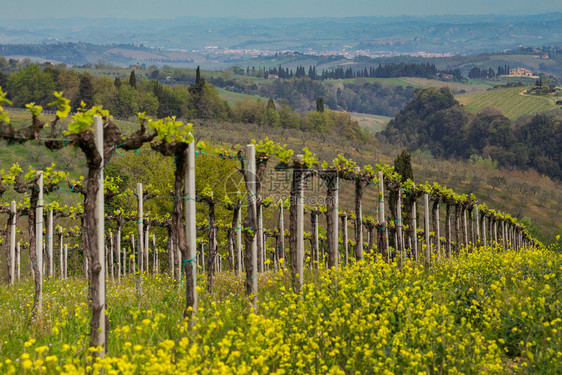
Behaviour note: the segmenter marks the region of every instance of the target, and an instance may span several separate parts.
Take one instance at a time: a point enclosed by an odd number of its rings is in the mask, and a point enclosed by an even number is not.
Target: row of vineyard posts
[[[142,290],[143,273],[149,270],[150,226],[168,228],[167,251],[168,272],[176,280],[185,279],[186,317],[197,313],[197,261],[207,276],[207,288],[212,292],[214,275],[223,268],[223,259],[218,255],[217,230],[227,230],[227,246],[230,269],[239,274],[245,274],[245,286],[252,308],[257,309],[258,275],[272,264],[277,268],[289,263],[294,291],[300,293],[304,285],[305,239],[310,241],[310,267],[317,267],[322,264],[331,269],[363,260],[367,252],[400,265],[408,258],[430,267],[434,258],[448,257],[483,245],[519,249],[539,244],[515,218],[478,203],[474,196],[460,195],[437,184],[416,185],[410,180],[405,181],[388,165],[358,167],[356,163],[340,155],[330,164],[319,161],[306,147],[300,155],[267,139],[233,151],[220,146],[210,149],[194,142],[191,124],[184,124],[173,118],[153,120],[139,113],[137,130],[129,136],[123,136],[109,114],[100,107],[82,108],[75,114],[67,130],[59,130],[58,122],[69,115],[68,99],[55,92],[56,118],[48,124],[51,132],[43,136],[47,124],[40,118],[42,107],[28,104],[32,125],[15,129],[1,106],[9,103],[0,88],[0,136],[8,145],[41,140],[48,149],[56,150],[75,145],[84,155],[88,171],[85,180],[75,181],[52,166],[43,171],[30,171],[24,174],[17,164],[0,174],[0,197],[9,188],[25,195],[21,202],[0,206],[0,213],[8,216],[6,234],[9,282],[13,284],[20,276],[20,242],[16,241],[16,220],[25,215],[28,219],[28,249],[35,283],[34,314],[41,315],[41,299],[44,275],[55,276],[53,238],[55,219],[61,217],[80,219],[80,227],[66,230],[58,226],[59,276],[67,277],[68,248],[64,238],[78,237],[84,260],[84,270],[89,282],[88,296],[91,301],[90,346],[101,347],[98,355],[103,356],[106,349],[107,326],[105,290],[106,278],[131,274],[138,274],[138,289]],[[104,177],[105,166],[117,150],[137,150],[148,142],[152,150],[174,158],[173,211],[169,217],[157,219],[143,213],[143,202],[156,195],[138,184],[136,193],[121,191],[112,180]],[[232,224],[221,227],[216,223],[214,193],[206,189],[197,196],[195,186],[195,156],[202,152],[241,163],[238,170],[243,177],[246,191],[225,204],[232,213]],[[275,202],[261,194],[267,163],[276,159],[275,169],[293,172],[288,200]],[[79,207],[62,207],[55,203],[44,205],[44,195],[64,188],[62,183],[68,184],[69,192],[82,194],[84,201]],[[312,177],[325,181],[326,206],[309,206],[304,205],[304,186]],[[134,195],[137,199],[137,213],[104,212],[104,201],[121,194]],[[339,186],[343,180],[355,185],[355,209],[350,214],[339,209]],[[363,194],[371,186],[378,190],[377,219],[363,215]],[[137,221],[137,234],[130,234],[131,250],[129,257],[122,243],[122,229],[127,221]],[[270,207],[278,210],[278,226],[273,230],[264,229],[263,210]],[[196,202],[204,202],[208,209],[207,225],[196,227]],[[155,236],[152,236],[152,272],[161,272]],[[417,205],[421,198],[424,210],[423,228],[417,224]],[[207,253],[202,240],[198,257],[197,230],[207,235]],[[439,215],[441,205],[445,205],[446,214],[443,239]],[[267,237],[274,238],[274,250],[268,263]],[[325,215],[326,237],[319,235],[319,219]],[[312,233],[304,233],[306,211],[310,214]],[[106,220],[115,220],[114,233],[105,233]],[[348,238],[348,225],[354,223],[354,240]],[[283,211],[289,208],[289,226],[285,227]],[[43,247],[43,225],[46,221],[46,241]],[[386,216],[385,204],[391,208],[390,217]],[[288,235],[289,251],[286,255],[285,240]],[[243,205],[248,213],[242,220]],[[48,261],[43,261],[44,250]]]

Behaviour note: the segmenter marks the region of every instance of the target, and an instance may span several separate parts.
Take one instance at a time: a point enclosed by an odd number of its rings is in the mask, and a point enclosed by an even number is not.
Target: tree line
[[[558,180],[562,180],[562,155],[559,148],[562,143],[562,112],[556,111],[530,116],[526,115],[513,122],[496,109],[486,108],[476,114],[472,114],[456,101],[448,88],[415,90],[413,99],[403,108],[389,124],[380,137],[388,142],[404,144],[409,150],[429,150],[434,156],[447,158],[452,157],[468,159],[477,156],[494,160],[501,166],[511,168],[532,169]]]
[[[6,88],[10,99],[15,107],[23,107],[26,103],[33,102],[38,105],[46,106],[51,100],[53,91],[62,91],[69,100],[74,112],[84,103],[86,107],[101,105],[117,117],[128,118],[144,111],[147,115],[163,118],[171,115],[191,121],[196,120],[210,120],[261,124],[276,127],[292,128],[301,130],[335,134],[357,140],[365,137],[358,124],[349,114],[319,110],[312,106],[312,111],[301,114],[294,111],[291,105],[295,101],[283,100],[283,96],[269,95],[262,91],[269,100],[241,100],[232,106],[221,98],[215,86],[202,77],[198,67],[193,84],[166,85],[161,83],[156,79],[147,80],[137,76],[134,69],[127,78],[95,77],[88,73],[78,73],[60,66],[30,64],[20,70],[4,76],[0,86]],[[308,93],[314,102],[326,92],[318,90],[312,90]]]
[[[268,79],[272,76],[283,79],[298,78],[308,78],[312,80],[341,79],[366,78],[380,78],[411,77],[434,78],[440,72],[446,73],[443,71],[439,71],[434,64],[426,63],[390,63],[388,64],[378,64],[378,66],[363,67],[358,69],[338,67],[331,69],[324,69],[320,72],[317,71],[316,66],[310,65],[308,69],[301,65],[297,66],[295,71],[281,65],[274,67],[267,68],[265,67],[256,69],[255,66],[247,67],[245,71],[245,76],[250,76]],[[244,74],[244,70],[239,68],[232,71],[238,74]]]
[[[487,68],[489,69],[484,68],[474,67],[470,70],[468,74],[468,78],[473,79],[489,80],[504,75],[509,75],[510,69],[509,65],[499,65],[496,72],[492,67]]]

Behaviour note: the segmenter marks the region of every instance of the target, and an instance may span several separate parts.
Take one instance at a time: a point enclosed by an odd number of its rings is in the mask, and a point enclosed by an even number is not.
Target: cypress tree
[[[319,112],[324,112],[324,98],[322,97],[318,97],[316,103],[316,111]]]
[[[198,86],[202,83],[201,82],[200,67],[198,66],[197,65],[196,72],[196,76],[195,85]]]
[[[120,88],[122,83],[119,77],[120,76],[116,76],[114,82],[114,86],[118,89]]]
[[[136,89],[137,87],[137,83],[135,74],[134,70],[132,70],[130,76],[129,80],[129,84],[132,88]]]
[[[274,101],[272,97],[269,97],[268,102],[266,108],[266,110],[276,110],[276,107]]]
[[[404,149],[401,154],[394,160],[395,171],[402,176],[402,181],[409,179],[413,180],[413,171],[411,161],[411,154]]]
[[[86,108],[91,108],[94,104],[94,98],[93,100],[94,93],[94,89],[92,81],[92,77],[87,73],[81,74],[78,92],[78,94],[75,101],[73,105],[74,109],[80,107],[82,100],[86,104]]]

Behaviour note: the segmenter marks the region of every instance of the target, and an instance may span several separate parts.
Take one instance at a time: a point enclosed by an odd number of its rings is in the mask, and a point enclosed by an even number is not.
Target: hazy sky
[[[211,17],[225,17],[229,16],[247,18],[296,17],[327,17],[421,15],[449,14],[536,14],[562,10],[562,0],[556,0],[423,0],[89,0],[0,0],[0,18],[82,17],[155,18],[172,18],[188,16]]]

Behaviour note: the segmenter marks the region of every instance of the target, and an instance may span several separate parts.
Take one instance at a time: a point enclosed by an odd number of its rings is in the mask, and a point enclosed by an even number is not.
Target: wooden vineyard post
[[[461,219],[462,217],[463,237],[463,244],[465,247],[467,246],[469,241],[468,238],[467,216],[466,208],[464,205],[463,205],[461,209],[462,214]]]
[[[9,270],[10,270],[9,274],[10,284],[13,285],[15,281],[16,277],[16,242],[17,220],[17,215],[16,202],[12,199],[10,206],[10,236],[9,247],[10,261]]]
[[[186,274],[186,299],[188,310],[190,306],[194,314],[197,312],[197,292],[196,288],[197,256],[196,227],[196,206],[195,175],[195,144],[193,141],[188,144],[186,162],[184,185],[185,204],[184,208],[185,216],[185,233],[187,253],[183,268]]]
[[[450,202],[446,202],[446,212],[445,227],[446,249],[446,257],[451,257],[452,248],[452,244],[451,211],[451,204]]]
[[[246,146],[246,166],[245,177],[248,199],[248,220],[249,228],[245,229],[252,231],[247,235],[245,240],[246,248],[245,264],[246,272],[246,288],[247,294],[251,296],[252,304],[255,311],[257,308],[257,295],[258,291],[257,278],[257,240],[255,235],[257,227],[256,184],[256,162],[255,145],[251,144]]]
[[[423,194],[424,200],[424,228],[425,246],[424,259],[426,267],[429,267],[431,262],[431,255],[430,232],[430,226],[429,203],[429,194]]]
[[[107,279],[109,278],[109,266],[108,261],[109,257],[108,254],[110,250],[109,250],[106,239],[105,241],[104,239],[105,258],[105,263],[104,267],[105,273],[104,277]]]
[[[136,243],[137,249],[137,266],[138,270],[137,287],[137,295],[139,299],[142,295],[143,291],[143,287],[144,259],[144,242],[143,213],[143,205],[144,201],[143,196],[143,190],[142,183],[137,183],[137,189],[136,193],[137,197],[137,235],[138,235]]]
[[[42,312],[42,297],[43,275],[43,203],[43,172],[38,172],[39,178],[37,182],[38,190],[39,190],[37,204],[35,221],[36,225],[35,242],[36,259],[37,263],[37,269],[34,276],[37,283],[37,310],[40,316]]]
[[[92,320],[99,319],[98,321],[92,323],[92,345],[104,348],[102,352],[98,353],[100,357],[103,357],[106,350],[106,288],[104,275],[105,275],[105,246],[104,203],[104,149],[103,122],[101,117],[95,115],[94,120],[94,130],[96,147],[101,159],[99,169],[98,184],[99,185],[95,199],[95,214],[97,245],[97,253],[95,259],[98,261],[91,267],[99,267],[99,273],[96,268],[92,273],[93,281],[97,281],[96,289],[98,293],[93,293],[92,300],[92,307],[93,313]],[[97,278],[94,278],[94,272],[98,273]]]
[[[507,243],[506,238],[506,221],[502,219],[500,222],[501,228],[502,244],[504,252],[505,251]]]
[[[46,236],[47,244],[47,252],[49,264],[49,277],[53,278],[54,274],[53,247],[53,210],[49,210],[47,214],[47,223],[46,230],[47,238]]]
[[[242,221],[241,217],[243,209],[239,208],[237,213],[236,226],[236,256],[235,254],[236,262],[236,274],[242,274],[242,237]]]
[[[155,235],[153,232],[152,237],[153,257],[153,269],[155,273],[158,273],[159,271],[159,254],[157,251],[156,244]]]
[[[298,281],[296,290],[298,293],[302,292],[302,288],[304,283],[304,258],[305,254],[304,243],[304,193],[303,189],[304,181],[304,177],[301,170],[293,170],[298,174],[297,179],[296,192],[295,196],[296,200],[296,225],[297,223],[296,232],[296,266],[297,272],[296,276]]]
[[[84,252],[84,274],[87,279],[91,278],[90,277],[89,272],[89,262],[88,257]]]
[[[473,214],[474,208],[473,206],[468,206],[467,210],[466,208],[467,214],[467,221],[468,227],[467,236],[467,243],[468,243],[472,244],[469,250],[470,252],[475,243],[474,228]]]
[[[490,239],[489,241],[492,248],[493,246],[494,250],[497,246],[497,238],[495,228],[495,218],[492,216],[491,215],[488,219],[489,225],[489,231],[488,231]]]
[[[114,247],[113,234],[110,230],[109,235],[110,244],[109,249],[110,247],[109,255],[109,271],[111,278],[112,282],[115,278],[114,271]]]
[[[64,279],[64,242],[63,244],[64,236],[62,227],[59,227],[59,265],[60,277]]]
[[[21,245],[19,241],[16,245],[16,273],[17,281],[20,281],[21,275]]]
[[[349,256],[348,235],[348,218],[347,214],[343,214],[341,217],[342,221],[342,239],[344,255],[344,262],[347,267],[349,263]]]
[[[454,231],[455,235],[454,239],[455,241],[455,245],[454,249],[456,254],[458,255],[459,253],[461,241],[461,203],[459,202],[455,202],[454,224]]]
[[[396,217],[395,221],[396,237],[396,249],[400,256],[400,260],[403,264],[404,260],[404,244],[403,225],[402,210],[401,206],[402,202],[402,191],[399,187],[396,192],[397,194],[397,200],[395,217]]]
[[[172,238],[172,227],[171,224],[168,228],[168,239],[166,240],[168,244],[168,274],[169,272],[171,278],[175,280],[174,263],[175,254],[174,253],[174,241]]]
[[[264,255],[265,253],[263,235],[264,231],[263,230],[263,206],[261,202],[261,197],[259,197],[257,204],[256,202],[257,208],[257,229],[256,233],[257,239],[258,268],[258,273],[264,273],[264,261],[265,263]]]
[[[356,242],[354,252],[354,257],[356,261],[363,259],[363,226],[362,203],[363,192],[362,181],[359,179],[355,179],[355,212],[356,216],[355,223],[355,240]],[[359,173],[359,167],[356,167],[356,173]]]
[[[481,246],[481,241],[480,222],[480,218],[478,206],[476,203],[474,206],[474,214],[476,222],[475,233],[475,243],[477,246]]]
[[[481,215],[482,229],[484,241],[484,245],[491,247],[492,247],[492,234],[490,231],[490,224],[489,226],[490,219],[488,215],[488,213],[482,213]]]
[[[201,242],[201,268],[205,273],[205,244],[202,239]]]
[[[119,281],[120,281],[122,273],[124,277],[124,271],[122,266],[121,257],[121,227],[119,223],[118,223],[116,228],[115,235],[115,245],[116,249],[115,251],[117,259],[117,277]]]
[[[283,202],[281,199],[279,202],[279,235],[278,242],[279,240],[278,251],[278,258],[280,262],[282,258],[283,259],[282,266],[282,268],[285,268],[286,264],[285,263],[285,235],[284,230],[285,232],[284,221],[284,211]]]
[[[383,256],[386,261],[390,261],[389,242],[388,235],[388,231],[385,218],[385,212],[384,189],[384,179],[382,171],[378,172],[379,189],[378,210],[379,232],[380,230],[379,239],[379,244]]]
[[[127,273],[127,264],[128,266],[127,257],[127,251],[126,247],[123,247],[122,250],[122,273],[123,277],[126,277]],[[129,273],[130,271],[130,265],[129,267]],[[121,244],[121,241],[120,242]]]
[[[333,268],[337,269],[339,262],[339,243],[338,239],[339,235],[339,222],[338,218],[339,214],[339,186],[338,175],[336,171],[329,171],[327,189],[327,197],[326,201],[327,211],[327,230],[328,252],[329,253],[328,260],[328,268]],[[316,222],[317,226],[316,231],[318,231],[318,222]]]
[[[496,250],[499,246],[499,236],[498,225],[499,219],[495,218],[494,219],[494,241],[496,244]]]
[[[304,281],[304,215],[304,200],[303,187],[306,176],[305,166],[303,160],[303,155],[297,155],[294,161],[293,174],[290,196],[290,241],[291,271],[293,288],[296,293],[302,292],[302,288]]]
[[[149,260],[150,238],[150,226],[149,222],[148,217],[146,217],[144,223],[144,247],[143,245],[144,253],[144,261],[143,261],[145,272],[149,273]]]
[[[66,243],[64,246],[64,278],[67,279],[68,277],[68,246]]]
[[[412,204],[412,216],[411,220],[413,227],[414,228],[410,228],[411,236],[410,236],[412,243],[413,247],[414,259],[417,263],[418,259],[418,248],[417,227],[417,203],[415,200]],[[412,251],[412,248],[409,249]]]
[[[485,212],[483,212],[480,214],[481,220],[482,234],[482,238],[483,242],[482,245],[485,246],[487,245],[486,226],[487,228],[486,221],[486,216]]]
[[[138,249],[137,254],[138,270],[140,275],[144,272],[144,263],[143,265],[144,258],[144,254],[143,247],[144,243],[143,239],[144,235],[143,228],[143,194],[142,183],[137,183],[137,227],[138,239],[137,247]],[[139,282],[142,283],[142,276],[139,277]]]
[[[440,202],[441,198],[437,196],[432,206],[432,217],[433,231],[435,235],[434,241],[435,245],[435,251],[437,254],[437,258],[441,258],[442,254],[441,250],[440,227],[440,220],[439,216],[440,212]]]
[[[230,268],[233,271],[235,271],[236,267],[234,244],[234,240],[233,233],[234,228],[230,227],[227,230],[227,245]]]
[[[205,202],[208,206],[208,227],[206,228],[208,235],[208,247],[207,270],[207,289],[210,294],[213,289],[213,284],[214,276],[218,268],[218,258],[217,229],[215,209],[216,202],[213,197],[212,193],[209,195],[198,197],[199,201]]]
[[[320,256],[319,252],[320,250],[318,238],[318,212],[312,209],[311,214],[311,231],[312,237],[311,248],[312,252],[311,257],[312,263],[314,268],[319,268],[320,262]]]
[[[491,247],[495,246],[494,245],[494,225],[492,222],[492,216],[485,215],[488,222],[486,224],[486,229],[488,233],[488,245]]]
[[[130,234],[131,248],[131,255],[129,265],[129,272],[134,275],[136,272],[136,268],[135,263],[136,265],[135,256],[136,252],[135,243],[135,237],[133,233]]]

